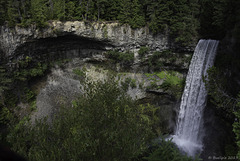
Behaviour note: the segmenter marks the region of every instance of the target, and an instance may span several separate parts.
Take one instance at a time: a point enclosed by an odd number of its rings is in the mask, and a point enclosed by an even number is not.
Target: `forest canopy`
[[[117,21],[124,24],[128,24],[133,28],[139,28],[147,25],[153,33],[161,33],[168,32],[174,41],[183,45],[188,45],[193,40],[197,38],[199,33],[204,37],[219,39],[223,37],[227,29],[232,29],[239,20],[239,9],[240,3],[236,0],[0,0],[0,26],[7,22],[9,26],[21,25],[21,26],[25,27],[31,24],[36,24],[39,28],[46,26],[48,20],[73,21],[73,20],[84,21]]]

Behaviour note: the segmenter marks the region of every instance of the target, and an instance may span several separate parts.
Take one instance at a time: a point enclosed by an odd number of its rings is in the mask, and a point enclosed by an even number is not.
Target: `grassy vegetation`
[[[145,74],[151,82],[151,84],[149,88],[162,89],[169,92],[171,94],[177,98],[179,98],[181,96],[184,86],[185,80],[182,78],[180,78],[179,73],[174,71],[161,71],[163,72],[147,73]],[[157,78],[164,80],[162,84],[161,85],[157,85],[158,80]]]
[[[80,77],[84,77],[86,73],[85,72],[84,70],[78,69],[73,69],[73,73],[79,76]]]

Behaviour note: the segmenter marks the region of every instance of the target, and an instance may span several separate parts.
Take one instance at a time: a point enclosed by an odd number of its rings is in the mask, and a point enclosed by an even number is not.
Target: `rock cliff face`
[[[133,30],[129,25],[122,25],[118,23],[96,23],[98,22],[91,23],[75,21],[69,22],[51,21],[44,29],[38,29],[33,25],[29,27],[25,28],[17,26],[14,28],[9,28],[6,26],[0,26],[0,60],[5,59],[10,69],[15,69],[19,67],[19,64],[27,58],[31,58],[32,62],[38,64],[45,63],[46,59],[48,64],[53,63],[57,60],[69,59],[71,62],[61,65],[64,67],[57,67],[53,65],[46,76],[47,80],[44,81],[40,80],[35,84],[27,82],[27,87],[33,89],[35,85],[38,90],[36,94],[36,105],[37,111],[33,114],[32,119],[38,119],[47,116],[52,117],[60,106],[62,101],[69,105],[81,92],[80,88],[81,82],[75,78],[74,70],[82,70],[84,65],[89,63],[96,66],[97,70],[101,70],[101,66],[105,66],[109,63],[113,66],[114,72],[122,72],[120,79],[121,81],[132,80],[132,87],[128,87],[128,94],[133,98],[145,102],[151,102],[163,108],[163,115],[165,119],[167,132],[172,131],[175,117],[174,111],[178,100],[164,89],[151,89],[153,85],[159,86],[163,83],[163,79],[153,77],[154,81],[147,77],[143,73],[151,72],[155,70],[149,67],[149,57],[153,56],[155,51],[163,51],[167,49],[171,49],[176,50],[176,45],[172,43],[167,33],[155,35],[152,35],[147,27]],[[191,56],[187,54],[171,52],[167,54],[159,56],[153,59],[159,59],[159,65],[165,70],[184,70],[181,79],[186,73]],[[120,63],[112,63],[102,53],[109,50],[130,51],[134,53],[134,62],[126,67],[133,69],[125,71],[118,68]],[[138,56],[138,52],[141,46],[150,48],[150,52],[142,57]],[[97,72],[92,79],[99,79],[101,73]],[[182,50],[193,51],[193,47],[181,49]],[[92,68],[85,67],[89,70],[87,73],[92,73]],[[21,91],[22,86],[17,89],[13,89]]]
[[[133,30],[129,25],[121,25],[118,23],[90,23],[77,21],[71,22],[67,22],[53,21],[54,22],[49,22],[48,26],[42,29],[38,29],[33,25],[29,27],[24,28],[17,26],[14,28],[9,28],[3,25],[0,29],[0,47],[2,50],[5,57],[9,57],[11,58],[22,53],[26,53],[26,51],[36,52],[52,52],[57,49],[60,50],[75,49],[77,50],[85,48],[94,49],[107,50],[113,48],[117,48],[123,50],[131,50],[135,48],[139,48],[141,46],[147,46],[155,50],[162,50],[172,48],[174,44],[171,44],[167,34],[160,34],[153,36],[149,31],[147,27]]]

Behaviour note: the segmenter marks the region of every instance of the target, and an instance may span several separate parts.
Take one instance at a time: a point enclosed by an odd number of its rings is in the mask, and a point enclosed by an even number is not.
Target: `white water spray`
[[[179,148],[186,152],[188,155],[193,156],[198,152],[201,152],[203,145],[202,146],[203,132],[202,127],[203,121],[203,111],[206,104],[207,91],[206,91],[204,83],[202,79],[203,76],[206,76],[207,72],[207,69],[213,65],[216,54],[217,47],[219,42],[215,40],[200,40],[195,49],[191,62],[186,80],[186,83],[183,95],[182,96],[181,102],[176,131],[173,137],[173,141],[177,144]]]

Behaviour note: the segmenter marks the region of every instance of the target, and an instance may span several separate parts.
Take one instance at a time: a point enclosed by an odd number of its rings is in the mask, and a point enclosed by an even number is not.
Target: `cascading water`
[[[214,40],[200,40],[195,49],[191,62],[186,80],[186,83],[183,95],[182,96],[181,102],[176,131],[173,137],[173,141],[177,144],[179,148],[186,152],[188,155],[193,156],[198,152],[201,152],[202,148],[203,128],[202,126],[203,122],[202,117],[203,119],[203,111],[206,104],[207,91],[206,91],[204,83],[202,79],[203,76],[206,76],[207,72],[207,69],[213,65],[215,57],[218,44],[218,41]]]

